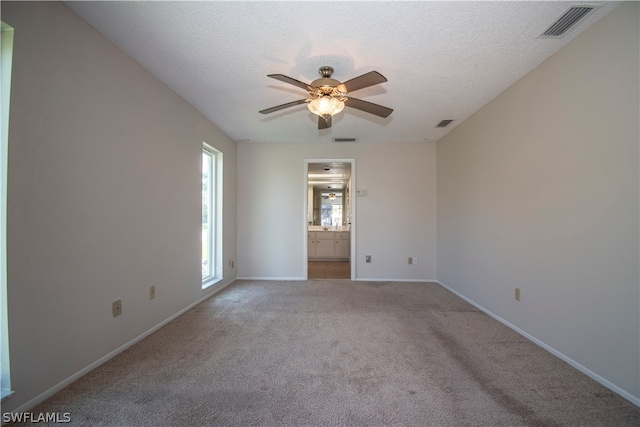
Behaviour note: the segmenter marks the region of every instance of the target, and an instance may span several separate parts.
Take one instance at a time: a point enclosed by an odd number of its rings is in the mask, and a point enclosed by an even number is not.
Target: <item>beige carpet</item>
[[[69,412],[73,426],[519,426],[640,426],[640,409],[618,396],[434,283],[381,283],[320,280],[301,282],[267,282],[239,281],[92,372],[37,407],[32,412]]]

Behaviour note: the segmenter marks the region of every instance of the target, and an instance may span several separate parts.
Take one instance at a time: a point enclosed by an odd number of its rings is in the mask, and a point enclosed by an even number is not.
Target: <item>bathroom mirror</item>
[[[351,163],[327,162],[329,163],[309,163],[308,170],[308,215],[307,222],[309,226],[318,226],[336,228],[349,226],[351,222],[350,202],[351,188]]]

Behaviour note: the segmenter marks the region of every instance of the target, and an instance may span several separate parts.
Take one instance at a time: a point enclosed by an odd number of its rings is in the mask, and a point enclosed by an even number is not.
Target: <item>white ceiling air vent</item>
[[[576,5],[571,7],[559,18],[544,31],[538,38],[561,38],[580,21],[597,8],[597,6],[591,5]]]
[[[346,142],[356,142],[356,138],[354,137],[348,137],[344,138],[333,138],[333,142],[337,143]]]

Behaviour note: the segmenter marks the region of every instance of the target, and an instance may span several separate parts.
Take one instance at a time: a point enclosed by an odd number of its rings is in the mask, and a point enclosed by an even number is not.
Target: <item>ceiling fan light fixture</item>
[[[308,109],[314,114],[319,116],[318,123],[318,130],[332,128],[331,118],[342,111],[345,106],[366,112],[386,119],[394,110],[377,104],[350,97],[346,98],[347,93],[386,82],[386,78],[376,71],[372,71],[342,83],[332,78],[333,68],[326,66],[319,69],[321,77],[308,84],[290,77],[280,74],[268,74],[269,77],[305,90],[309,93],[309,98],[301,99],[259,111],[262,114],[269,114],[287,108],[307,103]]]
[[[345,105],[343,101],[337,98],[328,95],[324,95],[313,99],[308,103],[308,107],[311,112],[319,116],[324,117],[328,116],[330,117],[341,112],[344,109]]]

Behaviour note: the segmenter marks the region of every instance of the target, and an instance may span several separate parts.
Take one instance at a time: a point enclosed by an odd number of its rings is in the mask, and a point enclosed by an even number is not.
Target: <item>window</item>
[[[205,144],[202,153],[202,287],[205,288],[222,279],[222,229],[221,225],[222,209],[222,153]]]
[[[1,337],[0,346],[1,395],[3,399],[12,393],[11,389],[10,372],[7,303],[6,260],[6,230],[7,170],[8,140],[10,86],[13,40],[13,29],[2,21],[1,26],[0,69],[1,118],[0,127],[1,131],[0,142],[0,333]]]

